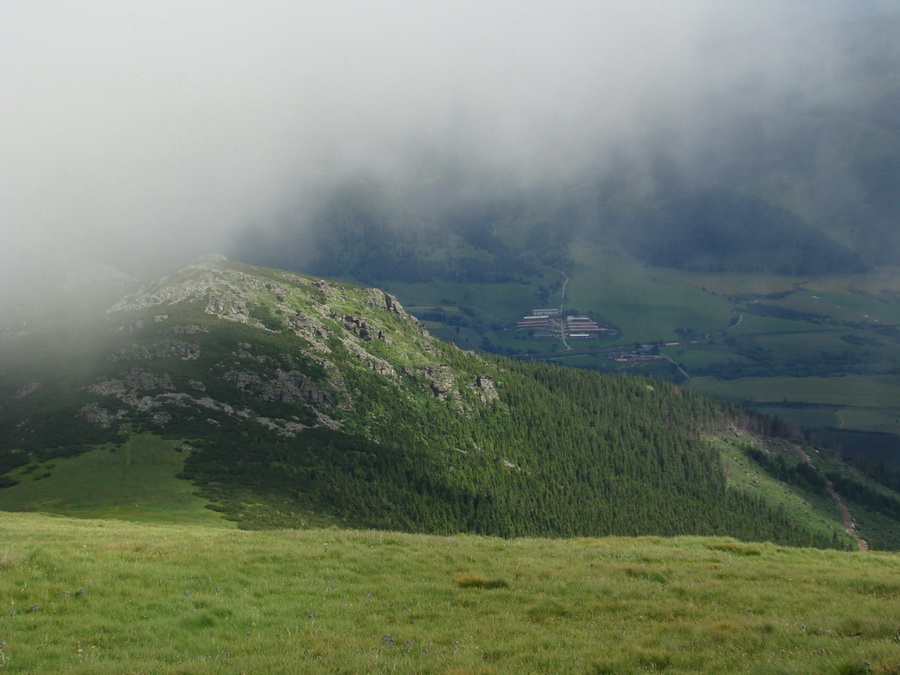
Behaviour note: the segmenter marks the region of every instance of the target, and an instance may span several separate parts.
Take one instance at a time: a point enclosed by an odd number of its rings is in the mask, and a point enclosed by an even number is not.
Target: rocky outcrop
[[[278,369],[274,379],[265,380],[256,373],[245,371],[241,372],[233,371],[226,374],[223,379],[234,384],[243,391],[251,392],[260,399],[271,402],[290,403],[302,401],[312,405],[331,404],[331,398],[325,390],[318,387],[302,373],[296,370],[284,371]]]
[[[187,267],[188,277],[177,281],[168,276],[162,278],[141,288],[138,292],[121,300],[108,310],[111,313],[133,311],[159,305],[169,305],[191,299],[196,300],[206,298],[216,287],[221,288],[225,283],[220,274],[216,274],[213,268],[201,264]]]
[[[439,365],[435,366],[429,366],[423,369],[423,374],[428,383],[432,393],[439,398],[444,399],[453,391],[455,383],[451,369],[445,365]]]
[[[376,288],[371,288],[366,291],[366,300],[371,306],[391,312],[403,318],[410,318],[401,305],[395,296]]]
[[[485,402],[490,402],[499,400],[499,394],[497,393],[494,381],[490,376],[485,375],[481,375],[476,377],[472,385],[481,400]]]
[[[42,386],[40,382],[30,382],[17,390],[14,395],[14,398],[19,399],[23,398],[38,390]]]
[[[140,360],[151,360],[173,358],[184,360],[194,360],[200,357],[200,348],[194,344],[180,341],[168,340],[148,345],[133,344],[123,347],[115,354],[109,357],[112,362]]]
[[[287,288],[280,285],[269,282],[265,282],[264,287],[270,294],[274,296],[277,301],[284,302],[289,294],[289,290]]]
[[[80,409],[78,414],[82,416],[90,423],[95,424],[104,428],[108,428],[112,425],[113,421],[120,419],[124,414],[124,410],[113,415],[109,410],[100,407],[97,403],[93,402],[84,405]]]
[[[350,314],[343,317],[343,322],[344,328],[357,337],[366,342],[370,342],[377,339],[388,344],[393,344],[396,342],[389,337],[383,329],[374,329],[363,319],[355,315]]]
[[[138,393],[152,391],[171,391],[175,389],[171,376],[167,374],[158,375],[137,369],[133,369],[120,379],[110,379],[97,382],[89,387],[90,392],[103,396],[114,396],[121,399],[128,397],[134,398]]]
[[[345,315],[343,318],[343,322],[344,328],[362,340],[367,342],[372,341],[374,337],[367,322],[354,315]]]
[[[344,337],[341,342],[349,354],[357,359],[369,369],[379,374],[389,377],[393,379],[397,378],[397,373],[393,366],[387,361],[370,353],[363,348],[358,341],[350,337]]]
[[[200,262],[153,283],[115,305],[109,312],[143,311],[119,330],[135,334],[109,358],[132,370],[95,382],[89,390],[99,396],[114,397],[124,405],[122,413],[103,413],[105,400],[86,410],[85,417],[107,424],[136,412],[144,413],[137,419],[163,425],[182,415],[224,423],[226,416],[255,422],[282,435],[294,435],[306,425],[334,428],[361,423],[347,413],[362,405],[364,392],[358,383],[348,392],[349,373],[367,369],[406,397],[420,395],[423,390],[463,413],[479,402],[491,402],[499,397],[489,376],[460,375],[453,367],[439,363],[441,353],[419,321],[405,311],[395,296],[378,289],[366,289],[269,270],[257,273],[244,265]],[[177,382],[154,367],[140,363],[166,359],[192,361]],[[252,329],[223,326],[220,340],[215,321],[198,317],[202,313],[259,329],[258,339]],[[266,404],[297,405],[298,418],[277,419],[289,408]],[[181,372],[174,363],[166,369],[174,375]]]
[[[107,312],[112,313],[133,311],[160,305],[172,305],[185,301],[196,301],[205,303],[205,313],[224,319],[241,323],[255,323],[250,314],[248,301],[254,289],[265,289],[267,285],[272,287],[273,295],[284,297],[288,290],[263,282],[259,278],[231,269],[224,269],[215,263],[203,262],[186,267],[181,273],[182,278],[164,277],[143,287],[139,291],[115,304]]]
[[[308,427],[295,421],[276,418],[261,417],[257,417],[256,422],[282,436],[290,437],[294,437],[301,431]]]
[[[312,334],[319,338],[325,338],[327,334],[327,330],[322,322],[314,316],[306,313],[297,312],[290,321],[292,328],[302,335]]]
[[[252,349],[252,344],[242,342],[237,345],[238,349],[233,352],[234,355],[241,359],[250,360],[258,364],[277,365],[277,361],[273,357],[266,355],[253,354],[248,350]]]
[[[249,308],[245,300],[241,298],[239,294],[221,293],[211,293],[208,297],[208,301],[206,305],[206,312],[223,319],[240,323],[251,323]]]
[[[192,335],[202,333],[210,333],[210,328],[205,328],[195,324],[182,326],[180,325],[172,326],[166,330],[175,334],[185,334]]]

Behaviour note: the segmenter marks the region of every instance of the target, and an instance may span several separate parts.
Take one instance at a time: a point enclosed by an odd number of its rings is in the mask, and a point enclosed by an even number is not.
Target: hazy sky
[[[311,181],[362,169],[403,176],[412,147],[466,161],[473,175],[523,181],[550,174],[564,177],[611,147],[638,149],[662,127],[686,146],[734,116],[772,108],[785,96],[832,97],[844,63],[830,38],[834,17],[877,9],[880,3],[827,1],[708,0],[568,1],[448,0],[409,2],[234,0],[4,0],[0,5],[0,259],[7,287],[11,273],[65,262],[120,262],[124,267],[224,248],[231,234],[253,221],[265,221]]]

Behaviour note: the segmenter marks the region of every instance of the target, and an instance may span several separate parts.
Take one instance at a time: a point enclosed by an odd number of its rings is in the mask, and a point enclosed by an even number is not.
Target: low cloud
[[[565,180],[622,152],[638,161],[653,147],[666,144],[685,172],[703,172],[716,162],[692,150],[720,143],[723,155],[740,139],[743,123],[768,124],[782,106],[795,103],[831,105],[849,95],[846,57],[834,39],[840,23],[884,9],[878,2],[735,2],[716,0],[612,2],[576,1],[335,2],[152,0],[134,2],[13,0],[0,6],[0,76],[4,83],[0,116],[3,137],[0,161],[2,250],[0,260],[8,288],[29,271],[109,262],[129,270],[228,247],[236,232],[255,222],[266,222],[318,187],[358,172],[404,180],[421,179],[424,165],[465,167],[460,190],[522,185],[541,180]]]

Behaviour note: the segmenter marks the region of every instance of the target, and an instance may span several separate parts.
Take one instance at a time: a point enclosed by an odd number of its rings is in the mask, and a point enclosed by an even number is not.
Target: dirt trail
[[[868,551],[868,544],[857,532],[855,522],[850,511],[837,491],[835,490],[832,482],[829,479],[826,483],[826,489],[837,505],[841,513],[843,525],[847,534],[856,541],[859,551],[864,552]],[[813,468],[816,468],[811,459],[808,453],[798,446],[794,448],[803,459],[806,464]]]
[[[840,496],[834,489],[831,481],[827,481],[826,486],[827,490],[838,506],[842,515],[842,520],[845,527],[845,532],[854,539],[857,543],[860,552],[864,552],[868,551],[868,543],[857,533],[855,523],[848,508]]]

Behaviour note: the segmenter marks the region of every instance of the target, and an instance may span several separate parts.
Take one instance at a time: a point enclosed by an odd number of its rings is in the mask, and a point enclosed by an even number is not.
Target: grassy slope
[[[28,514],[1,514],[0,591],[5,602],[0,666],[14,671],[91,673],[362,672],[504,673],[509,672],[792,672],[896,672],[900,665],[900,558],[895,554],[856,554],[738,543],[727,539],[645,538],[504,541],[477,537],[436,537],[355,531],[247,532],[197,526],[150,526],[111,521],[79,521]]]
[[[132,437],[119,448],[99,447],[77,457],[55,459],[31,469],[28,465],[9,474],[20,481],[18,485],[0,490],[0,510],[37,511],[91,518],[105,517],[150,522],[190,523],[234,527],[219,515],[205,508],[206,501],[195,495],[193,484],[175,477],[183,469],[184,453],[177,450],[182,443],[146,434]]]
[[[759,446],[758,440],[743,431],[734,431],[712,440],[720,452],[729,485],[763,498],[768,504],[780,506],[796,521],[802,523],[811,530],[830,536],[835,530],[835,523],[840,522],[841,514],[833,499],[810,493],[795,486],[788,486],[764,471],[744,453],[739,449],[741,445]],[[848,535],[841,533],[841,542],[849,547],[855,548],[855,544]]]

